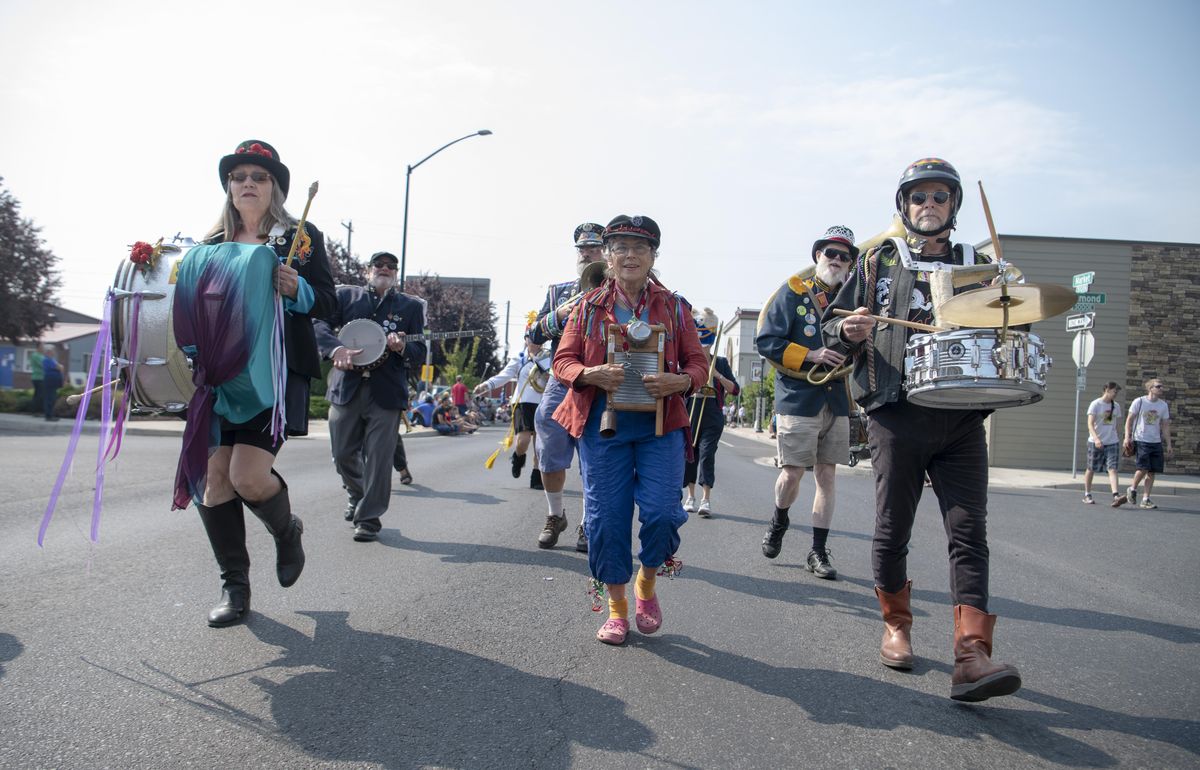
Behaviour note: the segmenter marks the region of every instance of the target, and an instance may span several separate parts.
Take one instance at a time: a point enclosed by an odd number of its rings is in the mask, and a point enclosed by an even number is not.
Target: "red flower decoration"
[[[145,264],[149,263],[153,255],[154,249],[149,243],[138,241],[131,248],[130,260],[137,264]]]
[[[250,153],[260,155],[271,159],[275,159],[273,153],[258,142],[254,142],[248,147],[241,146],[236,149],[235,154],[241,154]]]

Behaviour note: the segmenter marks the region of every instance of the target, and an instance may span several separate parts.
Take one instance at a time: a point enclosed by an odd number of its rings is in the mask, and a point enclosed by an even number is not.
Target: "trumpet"
[[[579,277],[580,291],[561,303],[555,310],[571,306],[581,300],[584,295],[597,288],[603,283],[605,277],[606,263],[602,260],[587,264]]]

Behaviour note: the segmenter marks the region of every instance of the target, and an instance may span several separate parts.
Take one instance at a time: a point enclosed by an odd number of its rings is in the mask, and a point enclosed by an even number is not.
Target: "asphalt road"
[[[944,538],[932,494],[923,501],[910,557],[918,664],[911,674],[883,669],[876,659],[881,627],[870,574],[871,478],[856,468],[841,478],[831,546],[841,579],[822,582],[803,570],[809,528],[794,526],[775,562],[759,554],[775,478],[764,446],[729,432],[719,455],[714,519],[693,518],[682,530],[683,575],[659,584],[665,619],[662,632],[613,649],[593,639],[602,617],[589,611],[586,559],[564,542],[552,552],[534,546],[545,514],[544,497],[510,476],[504,457],[488,472],[482,463],[502,434],[498,428],[461,438],[424,437],[408,444],[416,485],[396,489],[380,542],[355,543],[341,515],[344,499],[322,439],[289,442],[278,462],[304,523],[308,565],[296,587],[282,590],[274,580],[271,537],[250,518],[254,610],[247,625],[210,630],[203,617],[219,594],[217,571],[195,512],[168,511],[178,437],[132,436],[109,473],[99,545],[88,542],[95,437],[87,439],[43,549],[35,546],[36,529],[66,443],[65,436],[0,437],[0,768],[445,767],[707,767],[1200,767],[1200,598],[1200,497],[1160,497],[1157,512],[1081,505],[1073,491],[993,488],[991,495],[992,611],[998,614],[996,656],[1019,666],[1026,685],[1017,695],[970,706],[949,701],[952,626]],[[567,483],[571,531],[579,517],[578,478]],[[813,494],[806,477],[793,522]]]

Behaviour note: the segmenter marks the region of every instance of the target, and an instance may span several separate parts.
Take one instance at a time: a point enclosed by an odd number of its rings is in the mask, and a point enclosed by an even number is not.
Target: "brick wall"
[[[1132,250],[1128,361],[1123,402],[1127,407],[1138,395],[1144,395],[1143,381],[1152,377],[1160,378],[1165,386],[1164,392],[1171,411],[1171,431],[1176,456],[1167,462],[1166,473],[1200,474],[1200,246],[1163,244],[1134,245]],[[1133,468],[1132,461],[1125,459],[1121,470]]]

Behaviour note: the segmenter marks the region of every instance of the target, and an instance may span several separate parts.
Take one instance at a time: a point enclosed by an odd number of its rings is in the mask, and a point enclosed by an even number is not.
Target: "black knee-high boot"
[[[281,484],[281,490],[270,499],[262,502],[253,502],[243,499],[246,505],[266,526],[275,539],[277,554],[276,572],[280,585],[288,588],[298,580],[305,563],[305,556],[302,546],[301,538],[303,527],[301,519],[292,515],[287,484],[273,468],[271,473],[277,477]]]
[[[250,589],[248,573],[250,562],[246,546],[246,536],[242,502],[239,498],[214,506],[196,505],[221,572],[222,592],[220,602],[210,610],[207,620],[211,627],[223,627],[241,621],[250,610]]]

